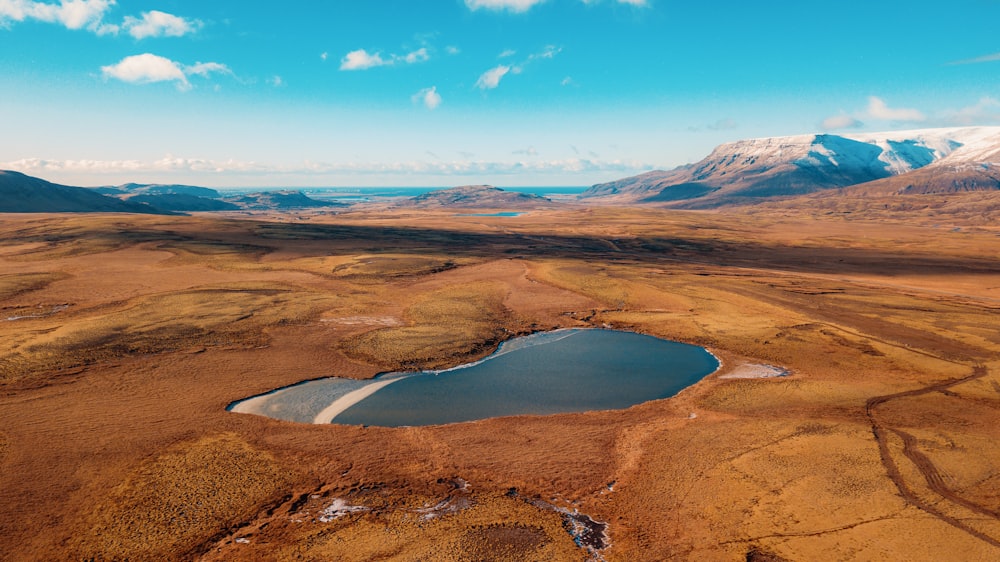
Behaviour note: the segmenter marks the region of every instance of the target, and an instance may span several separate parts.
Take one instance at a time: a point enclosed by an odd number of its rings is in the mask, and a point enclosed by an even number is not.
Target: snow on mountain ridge
[[[620,201],[659,202],[682,208],[708,208],[729,202],[759,200],[764,198],[801,195],[823,190],[877,182],[890,188],[931,193],[985,188],[997,185],[996,170],[1000,170],[1000,127],[965,127],[851,134],[847,135],[819,134],[744,139],[719,145],[703,160],[667,171],[658,171],[593,186],[583,197],[612,197]],[[957,167],[969,167],[960,180],[950,176]],[[895,181],[898,176],[913,179]]]
[[[828,134],[811,134],[777,137],[764,137],[739,140],[718,145],[704,162],[712,164],[697,169],[696,174],[725,167],[754,165],[768,167],[790,162],[800,165],[830,164],[835,166],[850,165],[878,166],[870,161],[871,152],[868,147],[839,140],[843,139],[876,147],[881,150],[877,157],[891,175],[899,175],[939,161],[954,154],[963,161],[986,161],[992,158],[1000,159],[1000,127],[961,127],[957,128],[936,128],[840,135]]]

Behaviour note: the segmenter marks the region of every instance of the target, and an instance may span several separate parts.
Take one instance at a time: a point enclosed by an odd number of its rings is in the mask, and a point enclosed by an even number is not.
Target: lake
[[[228,410],[302,422],[373,425],[390,427],[432,425],[524,414],[536,415],[626,408],[643,402],[670,397],[718,369],[716,358],[700,347],[629,332],[597,329],[569,329],[535,334],[506,342],[493,354],[478,362],[442,371],[384,374],[370,380],[328,378],[303,383],[231,404]]]

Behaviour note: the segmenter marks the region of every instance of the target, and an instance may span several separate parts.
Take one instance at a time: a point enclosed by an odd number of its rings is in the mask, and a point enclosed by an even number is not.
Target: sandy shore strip
[[[342,396],[318,413],[313,420],[313,424],[330,424],[335,417],[349,408],[383,388],[408,376],[414,376],[411,374],[401,374],[397,376],[387,377],[373,382]]]
[[[724,375],[721,375],[717,378],[724,379],[749,379],[764,378],[783,377],[790,374],[788,370],[783,368],[764,364],[751,364],[747,364],[739,365],[730,372]]]

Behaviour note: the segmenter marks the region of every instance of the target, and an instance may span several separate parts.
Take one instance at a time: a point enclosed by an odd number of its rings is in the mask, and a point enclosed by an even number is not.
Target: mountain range
[[[33,212],[112,212],[158,214],[168,214],[168,211],[156,208],[147,204],[110,197],[89,189],[56,184],[18,172],[0,170],[0,212],[28,213]]]
[[[757,202],[777,197],[803,195],[829,189],[851,187],[860,192],[884,195],[946,193],[1000,189],[1000,127],[969,127],[965,128],[931,129],[850,135],[816,134],[741,140],[720,145],[703,160],[667,171],[657,171],[594,186],[582,194],[583,199],[622,203],[656,203],[679,208],[708,208]]]
[[[817,134],[740,140],[719,145],[704,160],[665,171],[656,171],[593,186],[579,196],[582,202],[592,204],[653,204],[675,208],[704,209],[764,202],[811,194],[818,196],[883,196],[1000,191],[1000,127],[967,127],[916,130],[849,135]],[[340,203],[315,200],[298,191],[278,191],[226,196],[213,189],[195,186],[136,183],[96,188],[83,188],[60,185],[12,171],[0,171],[0,212],[119,212],[171,214],[175,212],[297,209],[344,205]],[[553,203],[549,199],[480,185],[440,190],[397,202],[393,206],[424,207],[531,207]]]
[[[122,185],[87,188],[61,185],[13,171],[0,171],[0,212],[22,213],[41,212],[111,212],[157,214],[174,214],[188,212],[249,210],[282,210],[339,206],[343,204],[332,202],[315,200],[298,191],[273,191],[226,196],[211,188],[181,185],[127,183]]]

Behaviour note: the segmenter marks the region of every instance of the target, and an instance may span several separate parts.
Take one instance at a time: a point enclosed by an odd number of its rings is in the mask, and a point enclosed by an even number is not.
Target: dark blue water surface
[[[333,417],[332,423],[384,426],[414,426],[442,424],[521,414],[547,414],[624,408],[651,400],[670,397],[716,370],[720,364],[708,351],[700,347],[628,332],[592,329],[588,330],[564,330],[533,335],[508,342],[493,355],[475,364],[437,373],[420,373],[404,377],[367,397]]]

